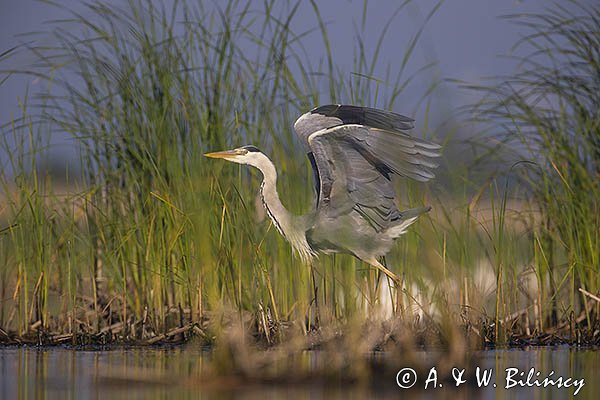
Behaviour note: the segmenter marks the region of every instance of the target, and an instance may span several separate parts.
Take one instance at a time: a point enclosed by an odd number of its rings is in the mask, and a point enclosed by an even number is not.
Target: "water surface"
[[[568,347],[489,350],[477,352],[481,378],[484,370],[492,373],[490,382],[477,384],[473,371],[466,371],[462,377],[466,382],[454,389],[452,382],[435,382],[435,373],[418,373],[416,384],[412,385],[410,371],[406,370],[406,384],[399,375],[400,383],[413,389],[401,389],[395,379],[383,379],[375,387],[365,388],[342,383],[334,386],[322,384],[268,385],[255,384],[237,385],[224,380],[217,385],[206,386],[201,378],[208,367],[210,357],[208,353],[192,346],[172,348],[121,348],[106,350],[88,350],[61,348],[44,348],[10,347],[0,348],[0,399],[192,399],[226,399],[231,398],[254,399],[294,399],[311,398],[334,399],[359,398],[387,398],[430,399],[434,398],[463,399],[556,399],[571,398],[582,379],[584,384],[574,398],[596,398],[600,390],[600,352],[592,349],[577,349]],[[324,362],[318,352],[310,352],[307,356],[308,362]],[[545,388],[528,386],[536,382],[543,384],[547,376],[554,381]],[[559,382],[571,384],[569,388],[559,387]],[[459,381],[461,366],[457,366],[456,376]],[[398,362],[398,371],[407,368]],[[427,390],[424,384],[430,378]],[[527,374],[533,375],[527,382]]]

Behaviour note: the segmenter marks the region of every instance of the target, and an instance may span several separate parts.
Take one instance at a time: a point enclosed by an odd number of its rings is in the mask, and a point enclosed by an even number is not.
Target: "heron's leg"
[[[399,291],[402,286],[401,279],[395,274],[387,268],[376,259],[373,256],[372,258],[364,259],[363,260],[385,274],[393,283],[393,286],[396,290],[397,296],[400,296]],[[398,300],[396,299],[395,305],[394,303],[392,289],[390,285],[387,286],[390,291],[390,297],[392,300],[392,308],[394,315],[398,309]]]
[[[399,277],[384,266],[377,260],[375,258],[372,258],[363,260],[376,268],[388,276],[394,283],[395,287],[400,287],[401,281],[400,277]]]
[[[318,288],[316,284],[315,272],[315,268],[312,260],[309,264],[310,268],[310,273],[312,282],[314,299],[315,309],[315,325],[318,329],[320,322],[320,314],[318,300]],[[309,319],[309,325],[310,323],[310,317]]]

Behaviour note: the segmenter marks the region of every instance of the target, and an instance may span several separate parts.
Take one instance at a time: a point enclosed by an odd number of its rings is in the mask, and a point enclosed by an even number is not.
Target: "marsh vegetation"
[[[573,3],[541,14],[512,17],[528,33],[519,44],[524,58],[518,71],[484,86],[462,85],[481,94],[482,101],[458,114],[479,133],[465,139],[456,120],[436,128],[427,123],[435,82],[411,108],[425,108],[425,123],[412,134],[461,150],[447,153],[437,179],[424,185],[398,179],[403,208],[429,204],[434,208],[401,238],[386,261],[389,268],[404,279],[402,288],[391,288],[384,277],[348,255],[321,257],[314,278],[270,224],[256,200],[260,177],[244,169],[203,159],[202,153],[253,143],[272,157],[282,177],[278,186],[284,205],[299,214],[312,202],[311,170],[291,128],[296,117],[316,105],[336,102],[379,107],[407,113],[399,102],[408,83],[431,65],[414,67],[411,56],[422,32],[419,28],[405,44],[402,64],[386,66],[387,76],[373,76],[382,61],[377,45],[367,53],[358,27],[354,70],[340,70],[332,56],[326,23],[313,2],[315,26],[299,33],[290,27],[299,3],[262,2],[258,11],[245,3],[232,0],[218,7],[205,7],[202,2],[176,1],[172,7],[132,0],[124,9],[92,3],[85,18],[77,13],[50,28],[54,45],[22,48],[0,54],[0,83],[11,74],[29,74],[49,84],[50,90],[34,98],[24,98],[21,116],[2,126],[0,186],[0,343],[55,344],[148,344],[194,340],[215,349],[218,368],[248,374],[262,362],[265,372],[278,358],[260,349],[275,347],[285,354],[316,347],[339,355],[336,366],[359,376],[369,370],[365,356],[376,349],[409,354],[416,348],[445,348],[444,360],[465,358],[465,350],[495,345],[572,343],[599,344],[600,238],[600,8]],[[79,151],[79,174],[67,173],[59,180],[39,167],[48,158],[51,133],[66,131]],[[28,52],[36,61],[15,71],[2,66],[16,52]],[[321,60],[306,56],[315,32],[327,51]],[[382,43],[393,15],[375,43]]]

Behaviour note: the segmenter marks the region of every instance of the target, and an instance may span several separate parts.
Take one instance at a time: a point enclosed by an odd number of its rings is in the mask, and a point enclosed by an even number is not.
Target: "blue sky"
[[[498,17],[509,14],[520,14],[540,12],[553,5],[549,2],[540,0],[446,0],[426,25],[411,61],[411,68],[416,69],[430,62],[437,62],[436,67],[418,78],[401,99],[400,111],[410,115],[416,115],[417,99],[432,80],[440,78],[452,78],[473,82],[480,82],[481,78],[510,73],[515,67],[515,62],[499,56],[509,54],[512,46],[523,33],[513,23]],[[336,63],[344,72],[350,74],[353,67],[353,49],[356,45],[356,28],[361,26],[363,15],[363,1],[331,0],[318,2],[321,15],[327,24]],[[0,0],[0,52],[27,39],[17,36],[22,33],[47,30],[49,26],[46,21],[65,17],[64,12],[46,4],[30,0]],[[409,40],[421,25],[425,17],[438,1],[420,0],[410,4],[393,20],[382,48],[382,64],[399,65]],[[34,93],[40,83],[30,77],[12,76],[0,89],[0,125],[9,121],[12,116],[19,115],[18,103],[28,85]],[[401,2],[388,0],[368,1],[364,38],[367,46],[374,46],[381,29]],[[443,86],[433,104],[438,115],[450,115],[457,106],[476,100],[467,92],[449,83]],[[300,6],[292,27],[298,31],[309,30],[318,26],[310,3],[306,1]],[[309,40],[304,43],[309,56],[317,60],[325,54],[319,39],[313,47]],[[4,63],[0,68],[16,68],[28,62],[28,56],[20,55]],[[82,1],[68,0],[62,2],[75,9],[82,9]],[[68,146],[68,142],[59,139],[55,146]],[[125,1],[109,0],[116,5]],[[49,40],[40,35],[39,40]],[[563,0],[560,4],[569,4]]]

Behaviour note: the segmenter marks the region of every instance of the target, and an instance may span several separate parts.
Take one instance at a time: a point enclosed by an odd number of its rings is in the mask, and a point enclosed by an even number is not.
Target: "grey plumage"
[[[314,174],[317,198],[315,210],[303,216],[295,216],[287,212],[279,200],[276,189],[276,171],[271,161],[253,146],[207,155],[254,166],[260,169],[264,178],[261,190],[263,201],[269,215],[278,229],[307,263],[318,253],[344,252],[350,253],[376,267],[395,279],[395,275],[380,264],[377,258],[386,254],[397,237],[404,233],[420,214],[429,211],[429,207],[399,211],[394,201],[396,196],[390,178],[394,174],[424,182],[434,177],[432,170],[438,166],[432,159],[439,157],[440,145],[412,137],[401,131],[413,128],[413,119],[387,111],[349,105],[326,105],[314,109],[298,118],[293,127],[306,149]]]

